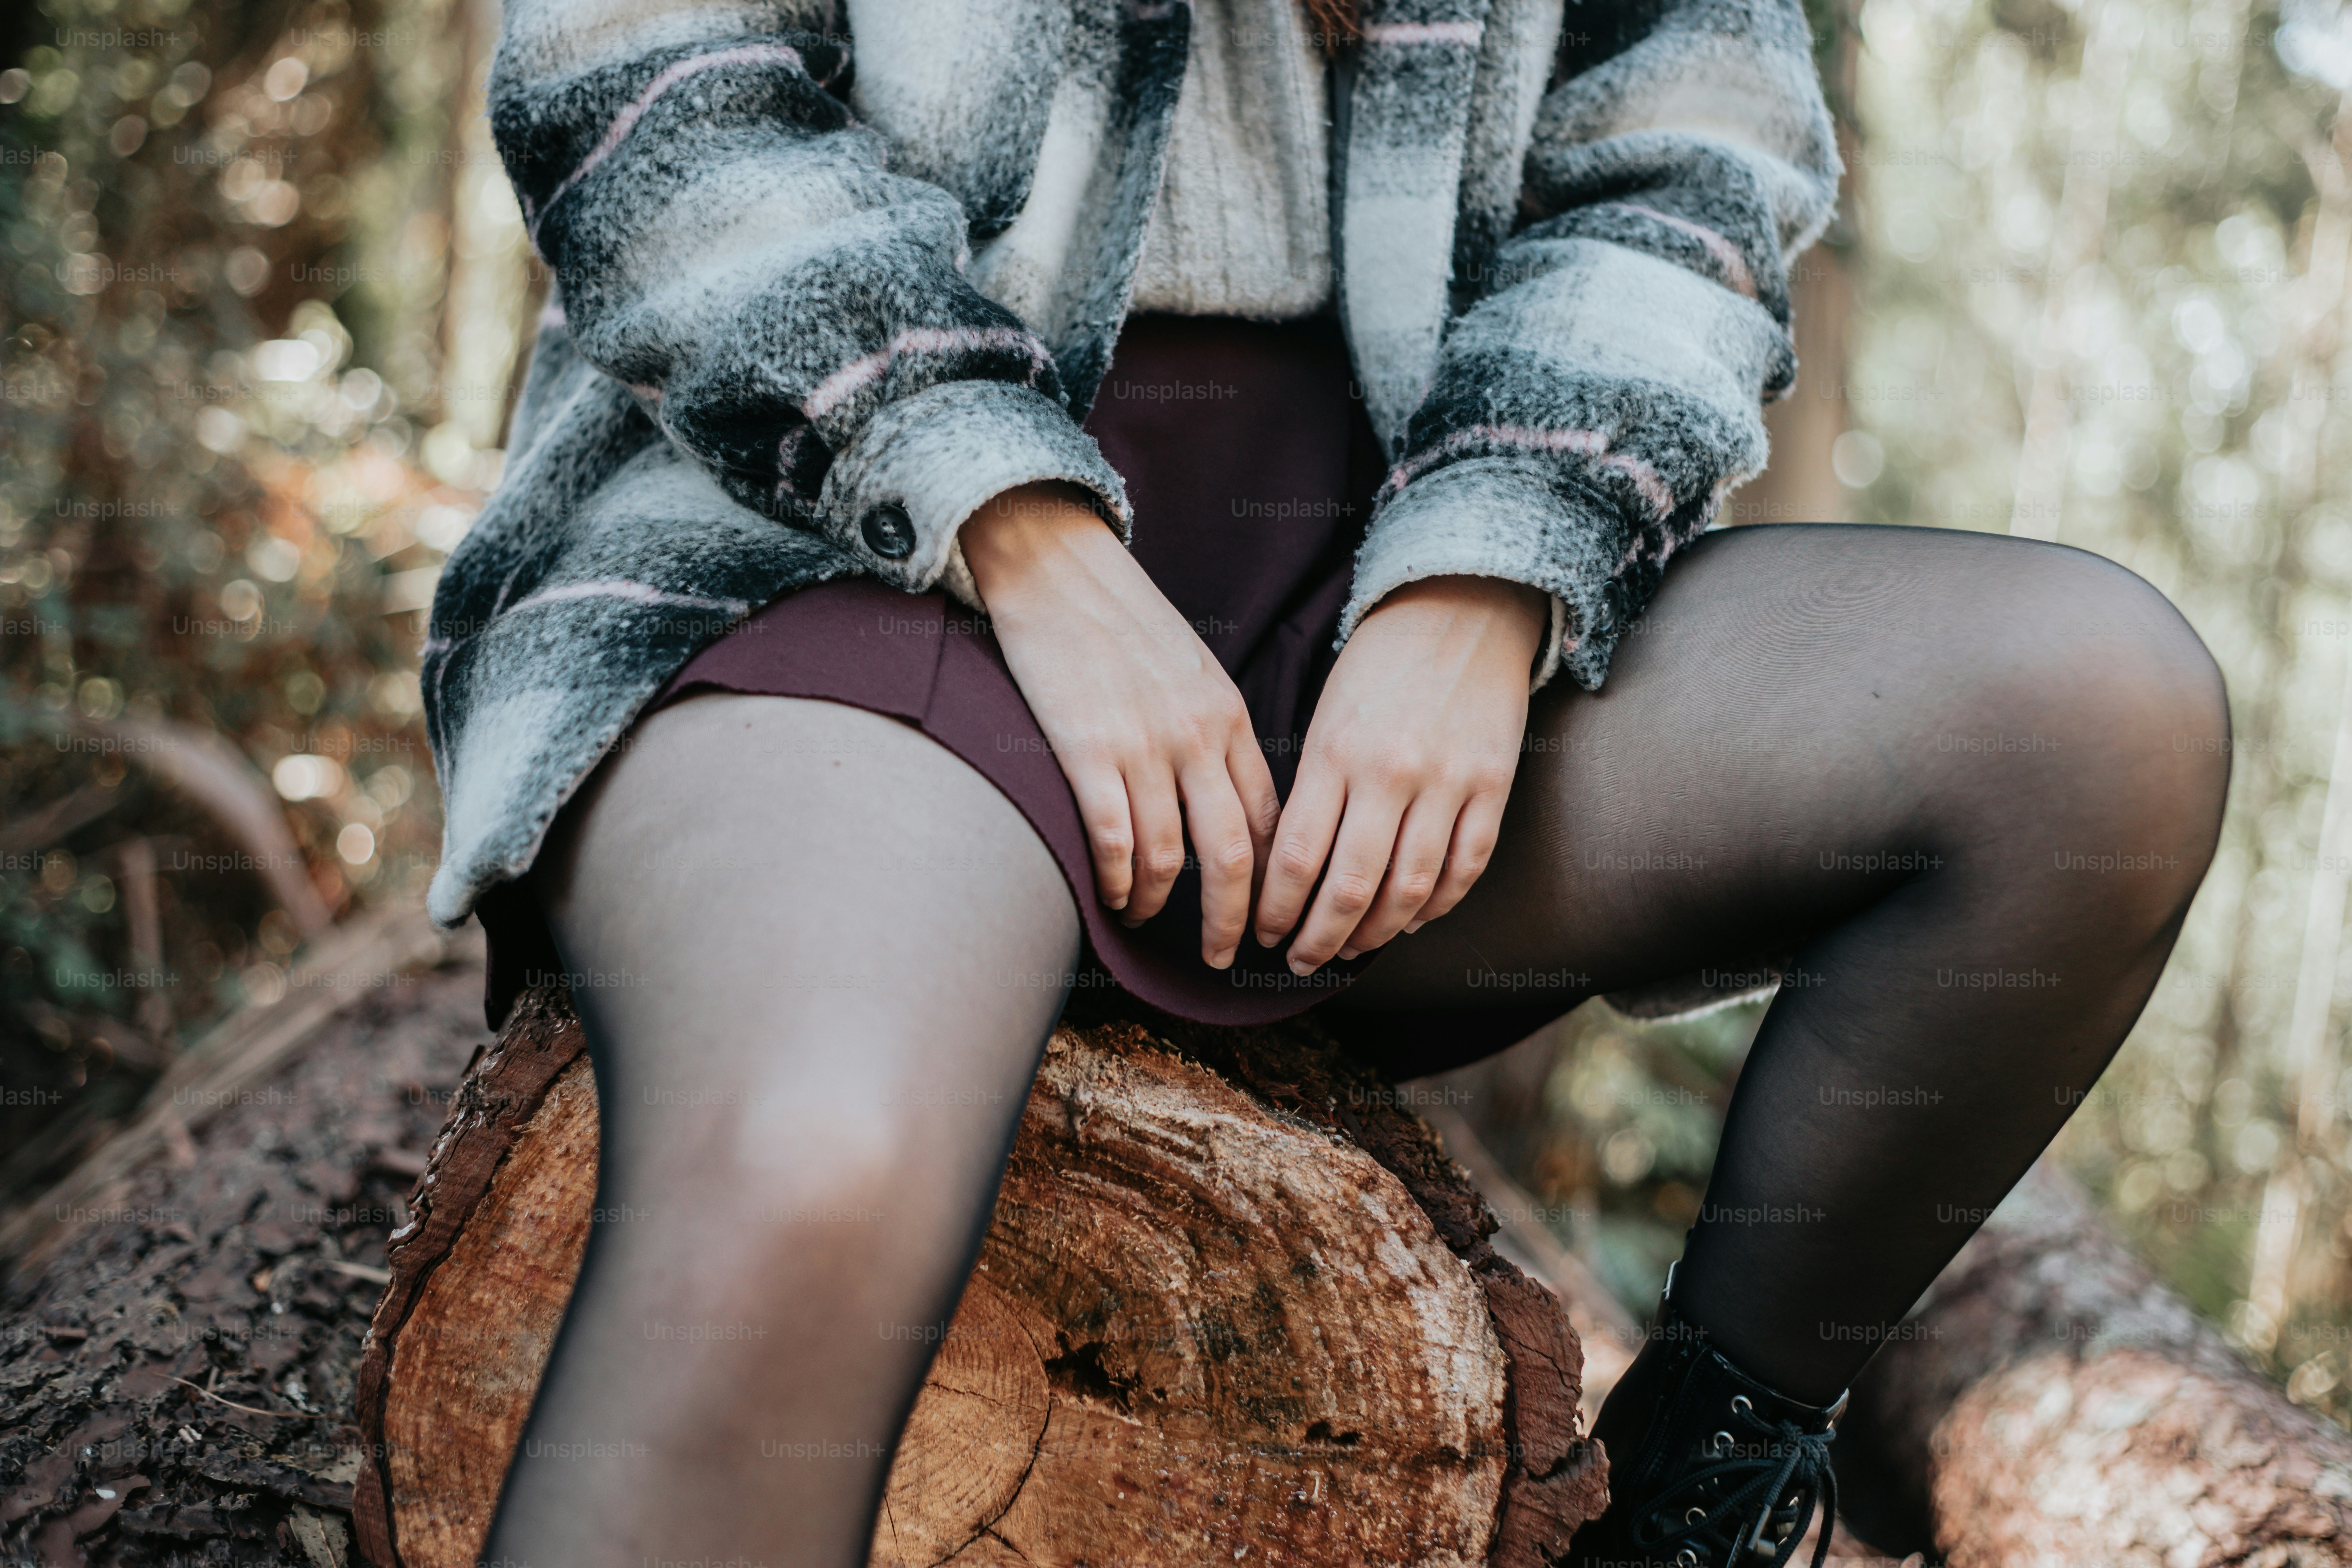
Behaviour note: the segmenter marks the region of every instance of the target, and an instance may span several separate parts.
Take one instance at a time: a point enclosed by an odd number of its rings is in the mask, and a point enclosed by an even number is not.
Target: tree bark
[[[479,956],[430,973],[344,969],[345,984],[289,988],[282,1002],[245,1011],[174,1067],[191,1070],[155,1107],[178,1118],[138,1156],[118,1142],[20,1219],[8,1283],[0,1289],[0,1563],[54,1568],[149,1568],[200,1561],[291,1568],[349,1568],[352,1490],[363,1457],[352,1416],[352,1383],[370,1315],[384,1289],[384,1235],[408,1217],[404,1201],[481,1034]],[[331,991],[341,1005],[322,1013],[318,1003]]]
[[[579,1025],[562,994],[541,989],[520,999],[496,1044],[469,1068],[409,1204],[409,1216],[385,1246],[390,1279],[362,1352],[354,1397],[370,1460],[357,1477],[354,1518],[361,1552],[379,1565],[478,1563],[491,1515],[584,1253],[595,1190],[597,1129],[594,1082]]]

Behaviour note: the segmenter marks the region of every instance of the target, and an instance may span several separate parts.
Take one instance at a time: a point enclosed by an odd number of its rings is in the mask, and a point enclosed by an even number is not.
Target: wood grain
[[[474,1563],[489,1519],[481,1490],[494,1502],[574,1280],[592,1210],[596,1164],[594,1101],[583,1031],[563,992],[541,987],[519,998],[499,1039],[469,1067],[409,1203],[410,1217],[386,1243],[390,1281],[372,1321],[356,1377],[354,1409],[366,1450],[352,1504],[359,1550],[381,1568]],[[499,1261],[466,1238],[478,1216],[533,1266],[492,1278]],[[437,1429],[415,1422],[416,1401],[469,1409],[480,1424]],[[398,1535],[409,1517],[436,1522],[411,1556]],[[554,1142],[525,1152],[509,1172],[516,1150],[551,1133]],[[546,1325],[545,1333],[502,1331],[508,1324]],[[554,1116],[540,1120],[551,1098]]]
[[[1494,1219],[1427,1127],[1330,1043],[1300,1027],[1231,1032],[1108,1018],[1056,1030],[1028,1096],[990,1233],[898,1448],[872,1549],[873,1568],[1151,1562],[1538,1567],[1605,1503],[1605,1461],[1580,1426],[1581,1351],[1560,1300],[1491,1250]],[[354,1510],[362,1552],[383,1568],[457,1568],[476,1561],[584,1248],[595,1184],[595,1098],[578,1026],[560,991],[527,995],[499,1042],[469,1072],[414,1199],[415,1217],[386,1250],[393,1279],[373,1330],[358,1387],[361,1428],[380,1459],[362,1474]]]

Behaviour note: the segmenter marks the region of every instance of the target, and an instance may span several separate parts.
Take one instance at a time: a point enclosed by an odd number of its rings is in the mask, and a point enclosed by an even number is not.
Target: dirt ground
[[[361,1456],[350,1418],[359,1347],[382,1287],[385,1243],[472,1052],[483,1042],[478,968],[464,963],[394,980],[342,1013],[269,1079],[188,1110],[204,1118],[189,1146],[145,1166],[129,1187],[58,1218],[64,1234],[40,1269],[0,1292],[0,1561],[46,1568],[239,1563],[337,1568],[352,1562],[348,1512]]]

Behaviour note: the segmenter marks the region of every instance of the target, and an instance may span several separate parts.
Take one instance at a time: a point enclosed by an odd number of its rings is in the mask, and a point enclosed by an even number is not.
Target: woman
[[[1109,977],[1153,1005],[1211,1022],[1317,1016],[1403,1077],[1502,1048],[1592,994],[1793,953],[1730,1108],[1714,1178],[1652,1338],[1600,1415],[1615,1500],[1576,1546],[1592,1563],[1762,1562],[1832,1497],[1828,1448],[1846,1384],[2094,1082],[2151,991],[2213,846],[2226,779],[2227,707],[2214,665],[2173,609],[2127,572],[2076,551],[1932,530],[1791,527],[1701,533],[1766,451],[1759,405],[1792,384],[1786,268],[1827,219],[1840,171],[1796,1],[1327,0],[1024,0],[917,6],[900,0],[524,0],[507,8],[491,111],[537,247],[560,275],[512,437],[508,479],[444,576],[424,669],[449,819],[433,912],[492,931],[492,1020],[537,971],[568,974],[594,1047],[604,1128],[599,1227],[493,1531],[491,1559],[588,1564],[680,1557],[839,1565],[862,1561],[892,1445],[971,1261],[1030,1072],[1069,986]]]

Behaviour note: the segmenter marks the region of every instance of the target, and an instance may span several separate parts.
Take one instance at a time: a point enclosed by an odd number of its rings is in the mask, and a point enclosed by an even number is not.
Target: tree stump
[[[1379,1079],[1305,1026],[1234,1032],[1108,1017],[1056,1030],[1030,1094],[982,1257],[900,1441],[870,1558],[876,1568],[1119,1561],[1417,1563],[1540,1568],[1606,1500],[1604,1458],[1579,1428],[1581,1348],[1558,1298],[1492,1251],[1493,1218],[1462,1171]],[[530,993],[468,1075],[386,1259],[393,1278],[369,1332],[355,1401],[369,1454],[353,1509],[360,1546],[382,1568],[448,1568],[475,1563],[586,1242],[594,1191],[595,1096],[579,1026],[562,991]]]

